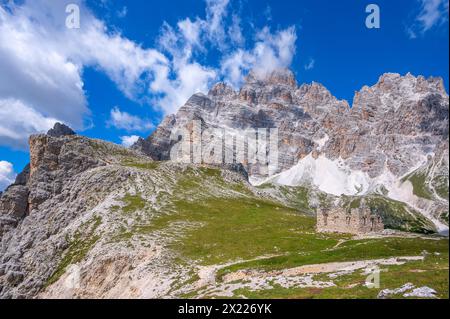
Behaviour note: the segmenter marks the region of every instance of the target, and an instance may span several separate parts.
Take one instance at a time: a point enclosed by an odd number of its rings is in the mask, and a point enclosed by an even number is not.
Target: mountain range
[[[436,275],[427,277],[439,297],[449,297],[443,283],[448,282],[448,165],[449,141],[448,122],[449,98],[441,79],[391,73],[382,75],[376,84],[356,92],[352,104],[334,97],[322,84],[299,84],[290,70],[282,69],[267,74],[249,73],[239,91],[224,83],[215,84],[207,94],[196,93],[175,114],[167,116],[152,135],[128,148],[78,135],[64,124],[58,124],[46,134],[32,135],[29,140],[30,163],[0,197],[0,298],[175,298],[244,297],[279,296],[309,297],[316,288],[323,293],[322,297],[337,297],[332,294],[339,290],[340,297],[377,297],[381,291],[343,290],[352,273],[373,265],[390,266],[388,285],[400,285],[405,267],[426,268],[423,273]],[[235,136],[252,129],[278,129],[277,165],[268,176],[262,168],[266,163],[244,161],[230,165],[207,165],[203,163],[182,163],[171,160],[171,150],[179,143],[178,132],[187,131],[191,138],[195,133],[191,121],[201,122],[200,130],[223,129]],[[354,207],[362,199],[382,217],[386,228],[386,233],[357,239],[341,234],[317,234],[314,230],[316,209],[325,206]],[[316,277],[299,268],[309,265],[357,262],[362,266],[344,274],[332,267],[327,278]],[[212,143],[207,137],[200,142],[203,149]]]

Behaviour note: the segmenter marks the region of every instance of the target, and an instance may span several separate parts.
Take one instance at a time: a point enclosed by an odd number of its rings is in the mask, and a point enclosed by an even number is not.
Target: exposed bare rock
[[[366,172],[372,178],[380,176],[386,168],[393,174],[399,177],[407,173],[422,159],[433,153],[436,147],[448,134],[448,96],[443,85],[442,79],[417,77],[411,75],[387,74],[381,76],[379,82],[371,87],[365,86],[356,94],[351,108],[347,102],[336,99],[325,87],[318,83],[304,84],[298,87],[293,73],[287,70],[279,70],[265,76],[252,72],[247,76],[246,81],[238,94],[225,84],[220,83],[213,87],[208,95],[196,94],[175,114],[165,119],[152,136],[137,143],[134,147],[155,159],[169,159],[169,149],[178,142],[177,130],[189,129],[191,120],[200,120],[204,128],[224,128],[234,130],[241,130],[251,128],[279,128],[279,172],[289,169],[312,151],[316,157],[322,153],[330,159],[343,159],[351,169]],[[258,170],[250,165],[246,167],[251,176],[259,177]],[[316,142],[326,138],[323,146]]]
[[[28,210],[28,199],[29,191],[28,187],[21,185],[13,185],[8,188],[0,198],[0,241],[2,238],[4,233],[5,233],[10,229],[15,227],[23,217],[27,214]]]
[[[30,177],[30,164],[27,164],[20,174],[18,174],[15,180],[15,185],[27,185]]]
[[[47,132],[47,136],[58,137],[72,135],[76,135],[76,133],[69,127],[64,124],[59,123],[55,123],[54,127]]]
[[[29,174],[26,169],[23,177],[19,178],[18,185],[11,185],[0,198],[0,298],[29,298],[42,288],[49,276],[53,273],[62,251],[67,248],[68,244],[63,230],[75,219],[85,214],[112,190],[121,186],[123,182],[128,180],[129,175],[126,171],[116,172],[113,168],[102,170],[103,167],[120,163],[130,157],[139,159],[140,155],[132,151],[113,144],[74,135],[61,135],[57,137],[46,135],[35,135],[30,137],[30,157]]]

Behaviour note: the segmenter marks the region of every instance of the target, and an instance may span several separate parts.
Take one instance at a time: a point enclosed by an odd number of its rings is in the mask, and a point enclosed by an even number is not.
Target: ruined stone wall
[[[359,216],[359,232],[362,233],[379,232],[384,230],[384,225],[380,216],[377,215],[372,213],[369,209],[352,209],[352,214],[358,214]]]
[[[371,213],[369,209],[353,209],[349,212],[341,208],[336,208],[328,210],[319,209],[317,213],[317,232],[333,232],[354,234],[358,234],[374,232],[379,232],[383,230],[384,226],[380,217]]]

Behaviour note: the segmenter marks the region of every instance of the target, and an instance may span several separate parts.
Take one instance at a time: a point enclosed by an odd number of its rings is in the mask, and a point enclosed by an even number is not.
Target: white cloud
[[[26,149],[28,136],[35,133],[44,133],[53,127],[53,126],[57,120],[49,117],[46,117],[21,101],[13,99],[0,99],[0,144],[9,146],[15,149]]]
[[[130,147],[139,140],[140,137],[135,135],[131,135],[133,136],[124,136],[120,137],[122,146],[126,147]]]
[[[312,58],[310,58],[308,62],[304,67],[305,70],[310,70],[314,68],[315,66],[315,60]]]
[[[405,31],[406,31],[407,34],[410,39],[415,39],[417,38],[417,34],[416,33],[413,29],[412,27],[406,27]]]
[[[267,26],[256,34],[256,42],[254,48],[250,50],[238,49],[223,59],[221,65],[221,71],[227,82],[236,87],[240,86],[245,75],[250,69],[254,70],[256,75],[262,77],[277,69],[289,67],[296,52],[296,44],[297,37],[295,28],[291,27],[274,33],[273,34]]]
[[[85,96],[82,77],[84,67],[94,67],[106,73],[129,98],[139,100],[142,92],[146,92],[145,75],[154,72],[158,65],[167,63],[166,56],[153,49],[146,49],[116,33],[109,32],[103,22],[95,18],[81,1],[69,1],[79,4],[81,8],[81,29],[71,30],[65,27],[65,6],[67,1],[36,0],[28,1],[21,5],[8,3],[8,8],[0,6],[0,100],[9,102],[14,101],[14,105],[20,105],[19,109],[9,109],[13,118],[21,110],[26,109],[26,114],[39,118],[44,125],[33,125],[24,120],[16,119],[13,126],[5,120],[8,116],[5,102],[2,102],[4,115],[1,122],[0,143],[10,146],[11,135],[22,136],[18,145],[26,145],[27,134],[38,132],[49,122],[59,121],[64,122],[77,129],[82,129],[90,113]],[[10,127],[14,126],[14,134],[4,135]]]
[[[146,131],[152,129],[153,125],[150,120],[146,119],[142,119],[136,116],[130,114],[126,112],[122,112],[117,106],[111,110],[110,114],[110,118],[107,123],[108,125],[113,126],[118,129],[122,129],[130,132],[133,131]]]
[[[14,171],[13,166],[10,162],[4,161],[0,161],[0,191],[3,191],[4,189],[15,181],[16,174]]]
[[[219,73],[214,67],[200,64],[195,59],[198,54],[207,54],[206,46],[216,46],[220,51],[229,46],[228,42],[234,43],[243,39],[238,39],[240,31],[238,18],[234,18],[234,22],[230,28],[234,28],[233,39],[231,39],[231,34],[227,34],[224,20],[228,13],[229,0],[206,0],[206,19],[197,18],[193,20],[187,18],[180,20],[175,28],[166,23],[163,24],[158,42],[161,51],[167,54],[170,58],[168,65],[161,65],[155,73],[154,81],[150,83],[149,90],[150,95],[157,93],[157,97],[152,100],[154,104],[161,108],[166,113],[174,113],[195,93],[201,92],[206,93],[213,81],[218,80]]]
[[[240,24],[241,24],[241,20],[238,15],[234,14],[233,13],[232,19],[232,23],[228,31],[230,39],[231,39],[232,43],[241,47],[245,44],[245,38],[242,32]]]
[[[193,22],[190,18],[187,18],[183,20],[178,22],[178,27],[182,33],[187,42],[192,45],[200,45],[200,40],[202,24],[201,21],[197,19],[197,20]]]
[[[448,21],[449,7],[449,0],[419,0],[420,4],[420,10],[415,19],[415,22],[411,26],[406,28],[406,32],[411,39],[417,38],[417,33],[423,34],[435,27],[443,24],[443,23]]]
[[[166,113],[173,113],[177,111],[179,107],[183,105],[192,94],[199,92],[207,92],[211,83],[217,76],[216,72],[195,62],[184,62],[174,66],[176,73],[176,78],[170,80],[168,68],[162,68],[149,88],[154,92],[164,92],[164,97],[155,99],[155,103],[161,106]]]
[[[205,25],[208,31],[207,34],[210,40],[217,45],[222,48],[224,47],[225,39],[225,32],[223,24],[224,19],[227,14],[227,8],[229,4],[229,0],[206,0],[206,18]]]
[[[291,27],[274,33],[267,27],[263,27],[254,37],[255,42],[253,48],[249,49],[244,48],[246,41],[241,25],[241,18],[235,13],[229,14],[229,0],[206,0],[206,15],[205,19],[196,18],[194,21],[189,18],[180,20],[175,28],[166,23],[162,26],[161,34],[158,42],[162,52],[170,56],[170,63],[166,66],[160,66],[154,80],[150,85],[150,91],[154,93],[161,93],[162,97],[154,98],[154,103],[162,108],[167,113],[174,113],[193,93],[200,92],[206,93],[212,82],[222,78],[237,88],[249,70],[254,69],[256,74],[262,76],[278,68],[289,67],[296,50],[295,42],[297,38],[295,28]],[[206,48],[213,45],[223,54],[218,68],[201,64],[196,61],[196,55],[208,53]]]
[[[430,29],[435,25],[440,22],[444,19],[447,19],[448,9],[448,0],[422,0],[422,10],[417,18],[418,21],[422,24],[424,33]]]
[[[213,82],[223,78],[237,87],[245,75],[251,68],[261,75],[277,68],[289,66],[295,53],[296,32],[294,26],[274,33],[267,27],[263,27],[253,36],[254,44],[250,44],[244,35],[241,18],[231,10],[229,0],[206,0],[205,18],[181,18],[174,27],[163,23],[157,48],[146,48],[126,38],[119,32],[109,30],[104,22],[96,18],[84,4],[84,0],[26,0],[21,4],[8,3],[0,5],[0,100],[3,104],[0,122],[0,145],[24,147],[28,134],[44,131],[56,121],[64,122],[78,130],[82,130],[90,116],[82,75],[85,68],[92,67],[106,74],[127,97],[142,104],[149,104],[166,114],[176,112],[192,94],[199,92],[206,93]],[[111,115],[118,116],[114,126],[131,131],[144,131],[150,124],[116,108]],[[72,30],[65,28],[65,6],[69,3],[79,4],[81,11],[81,29]],[[218,52],[218,63],[205,64],[199,61],[209,61],[208,56],[212,47]],[[8,109],[7,104],[16,106],[15,110]],[[32,125],[27,118],[35,119]],[[27,115],[20,118],[20,112]]]
[[[246,51],[242,49],[239,49],[234,52],[228,56],[223,59],[221,63],[221,71],[224,75],[227,82],[231,84],[236,88],[240,86],[242,82],[245,73],[251,68],[254,61],[254,58],[251,52]]]

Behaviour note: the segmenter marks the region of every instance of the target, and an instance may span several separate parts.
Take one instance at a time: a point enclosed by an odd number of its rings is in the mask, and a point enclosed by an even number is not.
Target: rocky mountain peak
[[[316,82],[312,82],[311,84],[302,84],[298,89],[295,94],[300,98],[304,100],[311,100],[315,102],[326,102],[335,99],[334,97],[326,87],[321,84]]]
[[[249,73],[243,86],[238,93],[224,83],[215,84],[208,95],[196,94],[171,118],[163,122],[149,138],[141,141],[135,148],[155,159],[167,159],[171,147],[175,142],[170,139],[171,131],[188,128],[192,119],[200,120],[207,127],[218,127],[223,126],[234,129],[253,127],[264,128],[278,127],[282,142],[279,146],[279,172],[289,169],[307,155],[320,149],[320,153],[333,160],[342,158],[351,170],[366,172],[372,179],[381,175],[386,168],[396,176],[401,176],[414,166],[418,159],[433,151],[434,147],[448,132],[448,95],[442,87],[442,80],[435,78],[416,77],[411,74],[385,73],[374,86],[364,86],[355,96],[352,108],[346,100],[338,100],[326,87],[319,83],[303,84],[298,87],[293,73],[285,68],[263,75],[254,70]],[[412,158],[406,157],[398,159],[399,149],[409,150],[418,156]],[[250,176],[258,176],[257,169],[250,164],[247,168]]]
[[[376,84],[372,86],[364,86],[360,91],[355,93],[352,110],[366,114],[365,118],[383,117],[386,112],[391,112],[398,113],[407,118],[416,118],[415,122],[419,123],[418,117],[432,117],[430,112],[437,112],[439,117],[445,120],[444,114],[446,109],[448,112],[448,95],[444,86],[442,78],[426,78],[422,76],[415,76],[410,73],[403,76],[397,73],[386,73],[381,76]],[[428,112],[429,114],[423,114]]]
[[[445,87],[442,78],[438,77],[432,77],[426,78],[423,76],[415,76],[410,73],[403,75],[396,73],[386,73],[379,77],[378,81],[374,86],[370,87],[367,86],[363,87],[362,91],[378,91],[381,93],[394,93],[399,94],[407,98],[416,98],[418,94],[420,95],[432,93],[438,93],[443,95],[447,95]]]
[[[251,70],[245,79],[245,84],[248,85],[266,86],[269,85],[282,85],[287,86],[293,88],[297,88],[297,82],[294,73],[290,70],[286,68],[282,68],[280,69],[276,69],[270,72],[263,70],[256,70],[258,69]]]
[[[208,94],[208,96],[217,97],[224,97],[233,98],[236,94],[236,93],[233,88],[229,85],[225,83],[221,82],[219,82],[212,87]]]
[[[65,136],[76,135],[76,134],[71,128],[64,124],[57,122],[52,129],[50,129],[47,133],[48,136],[57,137]]]

